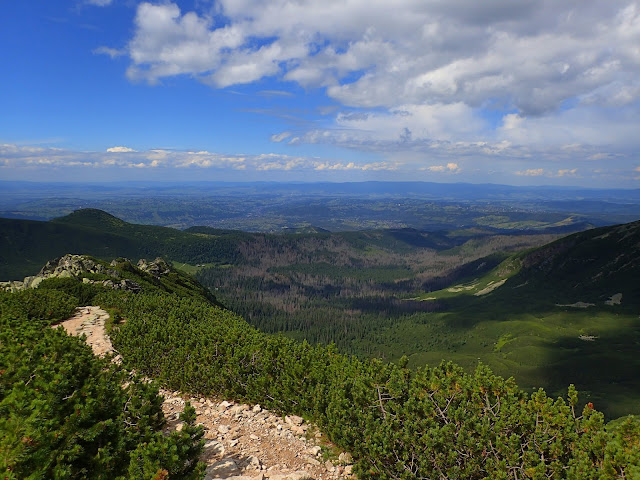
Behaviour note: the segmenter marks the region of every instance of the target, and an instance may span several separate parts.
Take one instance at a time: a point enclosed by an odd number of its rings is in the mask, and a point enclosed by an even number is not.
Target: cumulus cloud
[[[116,153],[125,153],[133,152],[137,151],[128,147],[120,146],[115,146],[117,147],[112,147],[107,149],[107,152]]]
[[[426,167],[422,167],[421,170],[427,170],[432,172],[443,173],[458,173],[462,170],[457,163],[451,162],[445,165],[437,165]]]
[[[578,176],[578,168],[566,169],[559,169],[556,171],[552,171],[546,170],[542,168],[536,168],[534,169],[528,169],[521,171],[516,171],[515,174],[519,176],[527,176],[534,177],[543,176],[551,178],[570,177],[574,177]],[[596,169],[592,172],[595,173],[602,173]]]
[[[290,137],[293,133],[286,131],[279,134],[275,134],[271,136],[271,141],[278,143]]]
[[[348,106],[393,108],[402,104],[464,103],[474,108],[495,99],[511,105],[523,115],[537,115],[557,109],[568,99],[580,98],[589,103],[625,105],[635,102],[640,94],[637,74],[640,69],[640,8],[636,1],[616,2],[593,0],[581,2],[555,2],[495,0],[480,3],[473,0],[440,1],[406,0],[387,2],[325,0],[301,3],[288,0],[219,0],[216,14],[182,11],[175,3],[154,4],[143,2],[137,8],[134,36],[127,47],[131,61],[130,77],[155,82],[165,77],[187,73],[218,87],[252,82],[267,76],[276,76],[308,87],[325,86],[329,95]]]
[[[347,171],[351,170],[366,171],[396,171],[400,168],[401,164],[397,162],[376,162],[364,164],[356,164],[355,162],[343,163],[337,163],[323,162],[321,163],[316,163],[314,167],[315,171]]]
[[[102,46],[93,50],[93,54],[100,54],[109,56],[113,59],[127,54],[126,50],[113,48],[104,46]]]
[[[429,179],[437,175],[454,175],[461,181],[475,182],[490,175],[495,183],[530,179],[545,178],[560,184],[579,178],[596,186],[605,181],[611,186],[637,187],[636,183],[640,178],[640,166],[630,166],[619,159],[585,160],[579,168],[571,165],[571,161],[527,156],[523,154],[516,160],[508,155],[500,160],[506,164],[498,170],[512,173],[495,175],[495,156],[477,157],[467,151],[475,152],[479,148],[490,148],[477,143],[463,144],[434,145],[435,154],[427,158],[420,152],[414,154],[371,161],[366,160],[321,158],[273,153],[232,155],[204,150],[171,150],[162,148],[136,151],[127,147],[113,147],[104,151],[83,151],[39,146],[0,144],[0,167],[3,178],[30,178],[32,171],[48,172],[44,178],[66,180],[71,172],[74,178],[99,179],[111,174],[111,178],[133,177],[135,170],[140,179],[156,174],[159,178],[202,179],[206,177],[223,178],[236,181],[263,178],[306,180],[319,176],[343,179],[346,174],[352,180],[376,178],[406,180]],[[492,146],[497,152],[501,147],[510,152],[511,146]],[[521,169],[509,168],[515,165],[527,165]],[[439,155],[443,156],[438,163],[432,160]],[[449,159],[454,157],[461,159],[454,162]]]
[[[125,52],[129,59],[128,78],[153,84],[177,75],[187,75],[216,89],[255,82],[268,77],[299,84],[306,89],[320,88],[342,107],[333,105],[321,113],[332,116],[333,124],[326,128],[277,133],[270,139],[291,144],[322,143],[383,154],[406,151],[439,157],[449,154],[507,158],[542,158],[581,161],[591,155],[627,157],[640,147],[636,131],[640,131],[640,5],[637,0],[593,0],[557,2],[534,0],[477,0],[399,0],[392,2],[361,0],[316,0],[302,3],[289,0],[220,0],[207,10],[183,10],[174,2],[138,4],[132,35],[125,48],[100,47],[94,52],[116,57]],[[258,95],[272,97],[289,95],[284,82],[281,89],[261,90]],[[562,148],[568,145],[577,145],[573,151]]]
[[[152,149],[144,151],[138,151],[125,147],[111,147],[105,152],[77,151],[43,147],[21,146],[13,144],[1,144],[0,149],[0,166],[15,169],[45,166],[60,168],[83,166],[98,169],[115,167],[119,168],[154,169],[158,168],[181,169],[203,169],[233,171],[269,171],[296,172],[351,170],[366,171],[397,170],[400,164],[396,162],[357,163],[353,162],[345,163],[339,160],[331,160],[271,153],[252,155],[230,155],[206,151],[181,151],[162,149]]]
[[[574,169],[559,169],[557,173],[558,178],[559,177],[570,176],[576,176],[578,169],[576,168],[572,168]]]
[[[109,6],[112,2],[112,0],[85,0],[85,3],[90,5],[99,6]]]

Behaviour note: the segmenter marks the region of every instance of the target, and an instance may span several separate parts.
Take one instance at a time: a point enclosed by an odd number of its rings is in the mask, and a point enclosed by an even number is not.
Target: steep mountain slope
[[[622,294],[622,304],[637,306],[640,302],[640,225],[640,221],[627,224],[599,228],[571,235],[544,247],[539,248],[522,256],[522,268],[518,274],[511,278],[506,286],[516,286],[528,281],[522,292],[533,295],[535,291],[544,293],[557,301],[569,304],[576,302],[601,303],[609,300],[613,295]]]
[[[421,298],[427,302],[437,302],[442,308],[441,312],[424,315],[421,323],[408,321],[386,334],[398,337],[397,343],[414,344],[412,360],[415,364],[432,363],[444,357],[472,368],[480,359],[502,375],[513,375],[521,385],[531,388],[541,386],[559,394],[568,383],[575,383],[585,396],[612,417],[631,412],[639,413],[640,383],[636,380],[640,367],[640,281],[640,221],[629,224],[599,228],[571,235],[539,248],[511,256],[486,275],[473,276],[439,291],[425,293]],[[414,338],[421,338],[417,346]]]

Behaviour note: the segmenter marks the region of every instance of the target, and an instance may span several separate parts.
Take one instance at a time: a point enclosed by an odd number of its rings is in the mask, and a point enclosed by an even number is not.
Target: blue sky
[[[134,0],[24,0],[6,3],[0,22],[0,103],[0,178],[7,180],[104,181],[125,180],[333,181],[398,180],[640,188],[640,1],[544,0],[339,0],[248,0],[139,2]]]

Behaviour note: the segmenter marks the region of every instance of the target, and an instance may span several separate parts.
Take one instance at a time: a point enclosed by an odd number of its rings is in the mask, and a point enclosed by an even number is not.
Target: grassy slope
[[[521,386],[532,388],[542,386],[557,394],[570,383],[575,383],[585,396],[612,417],[632,412],[640,414],[640,385],[637,381],[637,373],[640,369],[640,324],[638,313],[640,298],[640,222],[592,230],[570,236],[538,249],[511,257],[481,278],[468,277],[465,281],[439,291],[423,294],[424,301],[438,300],[446,305],[445,311],[413,317],[385,332],[389,342],[378,352],[393,358],[408,347],[413,353],[412,364],[437,363],[444,357],[470,368],[480,361],[487,364],[497,373],[506,376],[513,375]],[[617,294],[622,294],[621,304],[610,304],[609,299]],[[502,282],[501,286],[489,292],[487,287]]]

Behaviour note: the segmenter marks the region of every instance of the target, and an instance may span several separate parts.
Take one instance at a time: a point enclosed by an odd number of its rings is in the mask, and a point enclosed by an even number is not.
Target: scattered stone
[[[241,405],[236,405],[232,407],[230,411],[231,411],[232,414],[235,414],[249,410],[250,408],[248,405],[244,404],[239,404]]]
[[[275,475],[269,476],[269,480],[301,480],[312,477],[307,471],[298,471],[294,472],[280,475]]]
[[[228,477],[237,473],[239,473],[240,470],[235,460],[228,458],[217,462],[211,465],[206,469],[206,473],[210,478],[221,477]]]
[[[292,426],[291,429],[292,432],[297,435],[304,435],[306,432],[306,428],[305,428],[302,426]]]
[[[209,454],[222,455],[225,453],[225,449],[223,444],[215,440],[210,440],[204,444],[204,448],[205,452]]]
[[[338,459],[341,464],[345,465],[352,464],[353,462],[353,458],[351,454],[347,452],[343,452],[339,455]]]
[[[621,304],[621,302],[623,295],[622,293],[618,293],[613,295],[606,301],[604,303],[609,306],[617,305]]]
[[[251,456],[249,456],[247,460],[248,466],[253,467],[251,468],[259,469],[261,465],[260,459],[257,457],[253,455]]]
[[[301,426],[304,420],[300,417],[295,415],[290,415],[292,416],[285,416],[285,422],[290,425],[295,426]]]
[[[322,450],[320,446],[313,446],[308,449],[307,452],[308,453],[314,456],[317,456],[321,454],[321,450]]]
[[[321,462],[320,462],[315,458],[307,456],[305,459],[306,463],[311,465],[320,466],[321,464]]]

